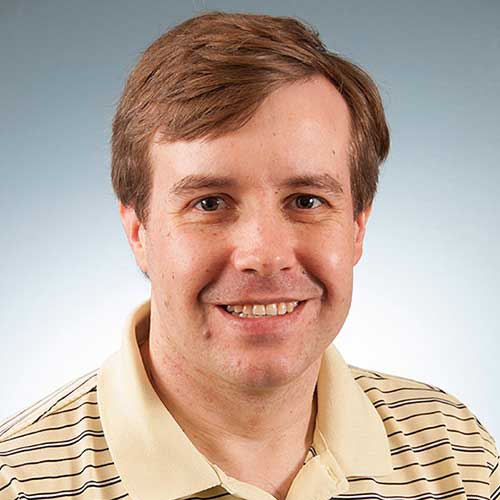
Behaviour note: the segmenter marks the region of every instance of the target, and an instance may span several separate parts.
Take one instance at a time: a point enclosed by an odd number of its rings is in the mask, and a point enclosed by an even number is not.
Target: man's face
[[[347,106],[335,88],[322,77],[280,88],[266,100],[252,119],[241,129],[213,140],[152,144],[153,184],[149,219],[146,228],[139,224],[132,209],[122,207],[122,217],[139,265],[150,276],[152,289],[152,342],[164,350],[166,359],[213,383],[224,383],[253,390],[283,385],[296,379],[321,358],[322,353],[338,333],[347,315],[351,300],[353,267],[360,258],[367,213],[361,213],[354,220],[348,163],[349,115]],[[277,315],[241,317],[226,310],[227,305],[258,315],[264,312]],[[292,312],[280,314],[293,302],[299,302]],[[131,234],[135,223],[137,236],[135,243]]]

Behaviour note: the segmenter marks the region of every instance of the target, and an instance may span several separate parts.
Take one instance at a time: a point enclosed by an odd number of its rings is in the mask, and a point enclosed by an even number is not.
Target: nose
[[[263,277],[270,277],[280,272],[292,269],[296,263],[295,240],[290,222],[278,215],[272,216],[264,214],[260,209],[259,214],[238,223],[238,228],[233,235],[234,241],[234,250],[232,256],[232,263],[238,271],[255,273]]]

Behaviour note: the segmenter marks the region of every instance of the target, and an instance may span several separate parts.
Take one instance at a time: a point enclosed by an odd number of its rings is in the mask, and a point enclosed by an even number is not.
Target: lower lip
[[[307,300],[300,302],[291,313],[287,313],[283,315],[270,316],[252,317],[251,318],[239,317],[228,312],[221,306],[216,307],[220,312],[224,320],[230,322],[231,326],[245,330],[245,333],[256,335],[263,335],[273,333],[286,333],[286,329],[295,325],[301,319]]]

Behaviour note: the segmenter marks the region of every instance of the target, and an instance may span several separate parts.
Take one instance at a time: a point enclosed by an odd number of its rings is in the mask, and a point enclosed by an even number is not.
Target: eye
[[[217,196],[212,196],[201,199],[194,206],[199,210],[205,212],[212,212],[217,211],[218,208],[225,205],[224,201],[221,197]]]
[[[324,201],[320,198],[316,196],[310,195],[299,195],[294,199],[295,207],[301,209],[310,209],[317,208],[317,206],[324,204]]]

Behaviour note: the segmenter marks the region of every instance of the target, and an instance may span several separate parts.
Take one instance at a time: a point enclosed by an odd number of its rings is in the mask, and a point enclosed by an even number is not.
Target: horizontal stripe
[[[466,405],[454,403],[450,401],[444,399],[438,398],[414,398],[410,399],[405,399],[394,401],[389,403],[384,400],[380,400],[373,403],[376,409],[380,406],[386,406],[390,408],[397,408],[403,406],[414,404],[438,403],[446,405],[451,406],[458,409],[464,409]]]
[[[52,411],[51,415],[58,415],[71,412],[80,409],[86,405],[92,406],[98,406],[98,403],[93,401],[84,401],[84,402],[75,407],[62,410],[53,412]]]
[[[41,443],[34,445],[17,448],[4,452],[0,452],[0,456],[9,456],[14,454],[27,452],[41,449],[50,448],[65,447],[76,443],[89,436],[96,437],[104,437],[103,431],[90,431],[84,431],[79,435],[73,438],[63,441],[53,441],[49,442]]]
[[[436,460],[432,462],[426,463],[412,462],[412,463],[397,467],[393,467],[393,470],[399,470],[407,468],[413,466],[418,466],[423,468],[437,464],[452,459],[456,458],[452,456],[448,456],[443,458]]]
[[[76,387],[71,390],[71,391],[57,399],[56,400],[47,410],[36,418],[33,423],[37,423],[39,421],[46,415],[55,407],[62,401],[71,397],[79,388],[83,386],[96,375],[92,374],[92,375],[82,382]]]
[[[38,476],[27,478],[21,479],[14,477],[6,484],[0,487],[0,492],[10,486],[13,482],[20,483],[25,483],[34,481],[47,480],[54,480],[71,477],[76,477],[82,474],[89,469],[99,469],[105,467],[114,466],[113,462],[98,465],[88,464],[79,471],[71,474],[56,475],[48,476]]]
[[[437,440],[422,444],[414,447],[408,444],[403,445],[399,447],[394,448],[390,450],[392,455],[395,455],[402,452],[411,451],[417,453],[431,449],[439,446],[446,445],[451,445],[450,441],[445,438],[443,439]]]
[[[425,387],[400,387],[395,389],[387,390],[380,389],[379,387],[374,386],[367,389],[363,389],[366,394],[367,394],[372,391],[376,391],[383,394],[390,394],[403,391],[422,391],[434,393],[437,392],[433,388]]]
[[[92,480],[85,483],[80,487],[76,489],[68,490],[64,490],[52,492],[47,492],[31,494],[27,494],[23,492],[20,492],[16,500],[22,500],[20,499],[31,500],[39,500],[53,498],[60,498],[66,496],[77,496],[81,494],[85,491],[90,488],[102,488],[117,484],[121,482],[120,477],[114,477],[107,480],[101,481],[96,481]]]
[[[91,420],[96,420],[100,421],[100,416],[93,416],[88,415],[81,417],[78,421],[61,426],[55,427],[50,427],[39,429],[35,431],[29,432],[24,434],[20,434],[7,439],[3,440],[3,442],[10,442],[22,438],[33,435],[39,434],[45,432],[66,429],[77,426],[79,424],[83,421],[88,419]]]
[[[91,448],[87,448],[79,454],[75,456],[64,457],[57,459],[48,459],[36,461],[26,462],[11,465],[11,464],[4,463],[0,465],[0,472],[4,467],[12,469],[17,468],[34,465],[38,465],[52,463],[68,462],[74,460],[81,458],[86,452],[98,453],[110,450],[106,447],[106,448],[97,449]]]
[[[459,474],[459,472],[454,472],[440,477],[434,478],[429,478],[423,477],[404,482],[386,482],[380,481],[370,477],[362,478],[349,479],[349,483],[353,482],[362,481],[370,481],[375,483],[379,485],[398,486],[402,486],[411,484],[422,481],[433,482],[442,480]]]
[[[344,493],[344,494],[339,495],[339,498],[347,498],[355,500],[366,500],[370,499],[389,500],[397,500],[401,499],[416,500],[424,500],[429,498],[443,500],[455,496],[462,495],[466,492],[462,487],[457,489],[451,490],[445,492],[437,493],[423,493],[416,495],[409,496],[401,495],[381,495],[377,493],[349,494]]]
[[[439,415],[439,414],[448,417],[464,422],[471,421],[476,421],[476,419],[472,416],[464,418],[460,417],[456,415],[445,413],[439,410],[434,411],[417,413],[401,418],[397,418],[391,415],[382,419],[384,422],[391,419],[397,422],[403,422],[409,420],[413,418],[422,416]]]

